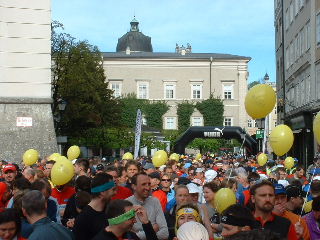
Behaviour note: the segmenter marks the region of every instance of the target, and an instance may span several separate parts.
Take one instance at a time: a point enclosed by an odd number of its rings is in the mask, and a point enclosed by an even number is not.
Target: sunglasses
[[[161,179],[161,181],[171,182],[170,181],[172,180],[168,179]]]

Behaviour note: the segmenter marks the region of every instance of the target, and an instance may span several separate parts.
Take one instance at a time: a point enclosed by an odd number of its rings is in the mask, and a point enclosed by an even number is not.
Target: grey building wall
[[[57,151],[57,147],[53,124],[53,120],[51,110],[51,16],[51,0],[30,0],[26,1],[12,0],[1,0],[0,13],[0,126],[0,159],[5,159],[10,161],[21,162],[21,157],[23,152],[30,148],[37,149],[42,157]],[[32,119],[32,125],[29,121],[29,127],[22,127],[18,122],[21,117]]]

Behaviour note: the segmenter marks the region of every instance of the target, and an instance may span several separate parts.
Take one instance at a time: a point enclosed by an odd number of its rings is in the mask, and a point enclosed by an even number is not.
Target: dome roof
[[[139,22],[134,18],[130,23],[131,25],[130,32],[128,32],[118,39],[118,43],[117,45],[116,52],[120,52],[125,51],[129,48],[131,52],[151,52],[153,51],[151,41],[151,37],[149,37],[145,35],[139,31]]]

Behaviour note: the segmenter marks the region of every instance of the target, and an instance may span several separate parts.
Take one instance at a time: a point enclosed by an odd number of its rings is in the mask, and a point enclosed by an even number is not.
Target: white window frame
[[[164,84],[164,99],[176,99],[176,84],[172,82],[168,82]],[[172,97],[167,97],[167,90],[172,90]],[[171,87],[172,85],[172,89],[168,89],[169,85]]]
[[[191,126],[203,126],[203,117],[191,117]]]
[[[253,125],[253,120],[252,119],[248,119],[247,123],[247,127],[250,128],[251,128],[255,125]]]
[[[149,99],[149,82],[142,81],[138,81],[137,84],[137,98],[140,99]],[[141,94],[140,96],[140,86],[141,86],[144,85],[146,86],[146,95],[144,98]]]
[[[233,118],[231,117],[224,117],[223,127],[224,126],[233,126]],[[226,125],[226,120],[230,120],[230,125]]]
[[[222,91],[223,89],[223,99],[230,100],[234,99],[234,85],[232,84],[223,84],[222,89],[223,87]],[[230,94],[230,98],[228,97],[227,99],[226,97],[226,93],[228,93],[228,95]]]
[[[165,117],[165,122],[164,120],[165,125],[165,129],[171,130],[169,129],[173,130],[177,129],[177,117]],[[170,120],[170,123],[168,123],[168,120]],[[172,125],[173,126],[169,126],[171,123]],[[172,119],[172,123],[171,122]]]
[[[109,81],[109,87],[112,91],[113,89],[113,95],[115,98],[120,97],[121,97],[122,93],[122,82],[118,81]],[[115,88],[113,88],[113,85],[118,85],[118,94]]]
[[[191,86],[191,99],[202,99],[203,85],[202,83],[192,83]],[[194,97],[194,91],[200,91],[199,97]],[[196,95],[198,95],[197,93]],[[199,89],[196,89],[197,88]]]

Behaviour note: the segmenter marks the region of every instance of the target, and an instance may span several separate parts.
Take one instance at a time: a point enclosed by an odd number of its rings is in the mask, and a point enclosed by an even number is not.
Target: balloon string
[[[312,175],[310,183],[310,186],[308,190],[307,191],[306,197],[305,197],[301,212],[299,218],[299,223],[301,219],[301,218],[305,205],[306,204],[308,195],[310,191],[312,182],[313,182],[313,178],[315,173],[315,169],[314,168]]]

